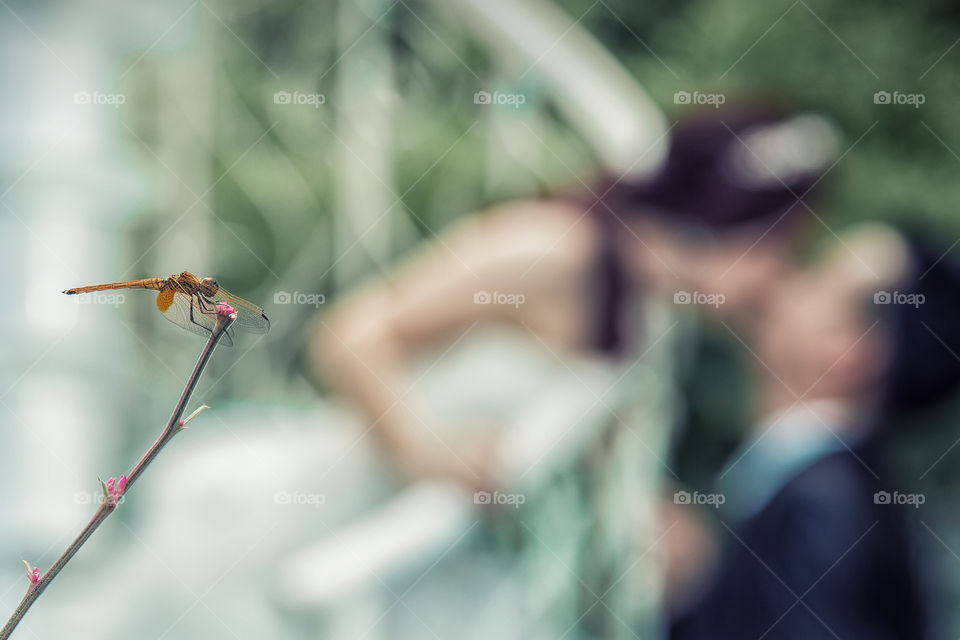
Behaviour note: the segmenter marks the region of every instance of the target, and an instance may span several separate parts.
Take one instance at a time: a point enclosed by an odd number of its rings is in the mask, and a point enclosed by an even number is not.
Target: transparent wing
[[[157,297],[157,307],[164,317],[178,326],[196,334],[208,337],[216,324],[216,313],[215,308],[204,309],[207,305],[200,304],[195,296],[191,296],[181,292],[168,289],[159,293]],[[232,333],[232,328],[228,328],[220,340],[220,344],[227,346],[233,346]]]
[[[270,323],[262,308],[230,293],[220,288],[215,295],[203,298],[215,309],[216,303],[221,302],[228,304],[237,311],[237,319],[232,326],[238,326],[247,332],[266,334],[270,328]]]

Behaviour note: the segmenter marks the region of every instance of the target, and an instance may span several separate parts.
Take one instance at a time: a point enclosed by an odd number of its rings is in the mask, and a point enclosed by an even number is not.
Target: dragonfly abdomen
[[[69,295],[85,293],[108,290],[125,289],[141,289],[160,290],[163,286],[166,280],[162,278],[146,278],[148,279],[135,280],[72,288],[62,292]]]

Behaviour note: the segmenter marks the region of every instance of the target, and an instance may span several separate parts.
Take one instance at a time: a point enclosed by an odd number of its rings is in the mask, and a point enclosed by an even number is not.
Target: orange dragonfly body
[[[212,278],[199,278],[190,272],[183,272],[166,278],[151,278],[111,283],[69,289],[62,292],[69,295],[120,289],[144,289],[158,291],[156,302],[157,308],[168,320],[187,330],[200,335],[209,335],[216,325],[217,305],[221,303],[227,304],[236,311],[237,318],[221,339],[221,344],[232,345],[232,329],[236,326],[253,333],[266,333],[271,326],[262,308],[227,292]]]

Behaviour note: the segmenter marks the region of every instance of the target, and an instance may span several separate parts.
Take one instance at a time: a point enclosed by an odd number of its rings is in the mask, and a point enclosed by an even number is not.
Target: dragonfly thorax
[[[219,290],[219,286],[216,280],[209,277],[205,277],[200,282],[198,287],[201,294],[207,297],[210,297],[216,294]]]
[[[206,277],[201,279],[189,272],[183,272],[175,276],[171,276],[168,280],[173,286],[189,294],[198,293],[203,296],[208,298],[214,296],[220,289],[218,282],[214,278]]]

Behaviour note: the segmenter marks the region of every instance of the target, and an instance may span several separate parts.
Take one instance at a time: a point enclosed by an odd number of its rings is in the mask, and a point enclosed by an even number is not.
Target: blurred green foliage
[[[677,90],[723,91],[730,100],[759,93],[780,95],[790,103],[828,113],[842,126],[848,151],[829,178],[829,196],[820,206],[829,225],[879,216],[931,222],[954,233],[960,227],[951,214],[960,186],[953,178],[960,163],[960,135],[952,121],[958,94],[958,12],[945,2],[914,5],[876,0],[854,3],[821,0],[633,2],[606,0],[561,0],[561,4],[621,60],[673,118],[683,110],[672,103]],[[257,172],[230,175],[215,188],[216,209],[231,223],[244,227],[252,250],[278,269],[292,259],[310,227],[329,219],[338,153],[336,100],[319,109],[291,110],[279,117],[269,100],[274,90],[290,86],[336,96],[339,59],[348,45],[337,25],[344,4],[368,14],[372,33],[359,32],[360,38],[383,37],[389,50],[396,95],[391,96],[392,139],[387,142],[393,168],[392,185],[405,204],[390,215],[406,215],[424,235],[473,209],[519,193],[509,184],[488,181],[491,130],[472,102],[473,92],[494,82],[510,82],[487,53],[451,15],[433,12],[430,4],[410,2],[308,3],[213,3],[234,34],[213,24],[203,33],[222,78],[215,79],[217,153],[211,155],[212,174],[219,177],[255,138],[252,122],[270,130],[268,143],[250,151]],[[532,183],[549,189],[579,184],[567,166],[586,181],[595,162],[577,134],[558,121],[547,99],[536,99],[523,114],[530,122],[546,122],[545,142],[560,158],[545,153],[537,173],[508,155],[498,159],[512,174],[526,174]],[[874,92],[923,93],[926,102],[920,106],[874,104]],[[240,179],[260,181],[271,198],[269,211],[250,194],[257,189],[240,185]],[[523,89],[539,97],[545,94],[534,72],[523,79]],[[245,264],[265,275],[263,266],[226,255],[232,269]],[[298,188],[290,189],[291,172],[299,173]],[[480,125],[456,142],[479,119]],[[440,166],[432,166],[448,150]]]
[[[960,224],[953,211],[960,187],[954,178],[960,165],[960,134],[955,125],[955,109],[960,96],[956,45],[960,30],[960,12],[949,3],[902,3],[873,0],[854,3],[823,0],[777,0],[760,4],[739,0],[705,2],[600,4],[589,10],[583,22],[606,43],[616,43],[617,54],[663,106],[670,107],[674,90],[724,91],[728,96],[776,93],[793,104],[827,113],[843,128],[849,150],[831,176],[831,197],[822,204],[828,220],[842,222],[879,217],[913,220],[919,217],[954,233]],[[873,103],[875,91],[924,94],[925,102],[919,107]],[[575,16],[591,7],[590,0],[565,2]]]

